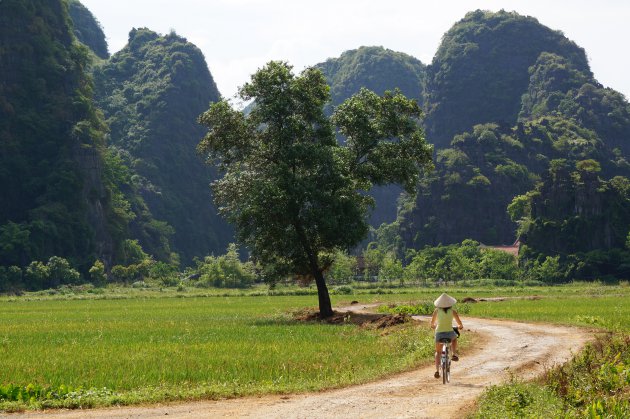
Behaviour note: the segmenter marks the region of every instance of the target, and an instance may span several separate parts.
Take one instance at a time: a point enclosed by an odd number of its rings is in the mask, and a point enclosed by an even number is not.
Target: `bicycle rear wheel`
[[[447,357],[446,364],[446,374],[445,372],[446,382],[449,383],[450,381],[450,371],[451,361],[449,357]]]
[[[444,352],[445,352],[441,360],[441,364],[442,376],[443,384],[449,383],[450,381],[450,354],[449,347],[445,345]]]
[[[446,348],[445,352],[442,357],[441,360],[441,368],[443,384],[446,384],[448,381],[448,375],[447,377],[448,371],[448,349]]]

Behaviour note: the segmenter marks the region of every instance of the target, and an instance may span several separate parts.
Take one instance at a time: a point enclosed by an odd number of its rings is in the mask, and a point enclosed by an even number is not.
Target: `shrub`
[[[107,277],[106,277],[104,264],[100,260],[96,260],[93,265],[89,270],[89,273],[91,281],[95,286],[103,286],[106,282]]]
[[[4,266],[0,266],[0,292],[8,291],[14,288],[18,288],[21,286],[23,278],[23,273],[21,268],[17,266],[10,266],[6,269]]]
[[[52,288],[62,284],[76,284],[80,278],[79,272],[72,268],[66,259],[56,256],[52,256],[48,261],[46,265],[49,272],[49,282],[45,288]]]
[[[352,287],[348,285],[341,285],[343,286],[339,286],[333,289],[333,293],[342,295],[346,295],[353,294],[354,291]]]
[[[547,386],[564,399],[569,406],[583,412],[589,417],[630,417],[630,403],[627,396],[630,391],[630,335],[614,334],[604,337],[600,337],[594,343],[587,345],[585,349],[568,363],[547,373],[546,378]]]
[[[24,277],[26,284],[26,288],[32,290],[43,289],[48,282],[50,275],[50,270],[43,262],[39,261],[32,261],[25,269]]]
[[[250,262],[244,263],[240,261],[238,254],[238,249],[235,244],[229,244],[226,255],[218,256],[206,256],[203,261],[197,261],[197,271],[200,275],[199,281],[196,284],[197,287],[206,287],[213,286],[223,288],[243,288],[250,287],[254,282],[256,276],[254,272],[254,265]]]

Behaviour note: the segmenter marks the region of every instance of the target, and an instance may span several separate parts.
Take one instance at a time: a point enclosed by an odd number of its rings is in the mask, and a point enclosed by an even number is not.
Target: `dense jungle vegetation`
[[[198,116],[221,97],[199,49],[175,33],[162,35],[145,28],[131,29],[128,45],[110,57],[101,26],[93,15],[77,0],[6,0],[0,3],[0,75],[0,291],[35,289],[82,282],[178,281],[177,273],[188,267],[186,275],[206,275],[202,283],[247,285],[262,279],[254,263],[234,269],[241,262],[233,249],[221,257],[234,238],[231,228],[217,214],[209,187],[217,169],[205,166],[194,150],[205,132],[197,123]],[[521,253],[513,279],[565,282],[574,279],[625,279],[630,273],[629,245],[630,105],[623,95],[598,83],[590,70],[585,51],[562,34],[518,13],[476,11],[468,14],[445,34],[433,61],[427,66],[410,56],[381,47],[361,47],[314,66],[322,71],[332,90],[328,112],[364,86],[379,94],[396,88],[422,105],[427,140],[435,145],[434,171],[422,177],[416,197],[407,196],[394,186],[371,191],[377,202],[370,219],[373,229],[367,249],[340,249],[330,271],[357,263],[348,251],[372,260],[369,270],[388,273],[367,276],[420,281],[453,278],[458,269],[402,276],[422,253],[457,248],[470,240],[479,246],[510,244],[520,239]],[[217,274],[216,265],[242,272],[243,280]],[[505,275],[477,269],[478,275],[505,279]],[[365,267],[353,271],[353,276],[365,276]],[[538,275],[543,264],[549,277]]]
[[[110,148],[130,169],[132,183],[146,203],[148,209],[154,217],[164,222],[140,225],[132,222],[132,232],[146,252],[163,261],[173,261],[171,256],[162,251],[167,242],[185,265],[190,264],[193,258],[223,251],[233,236],[232,230],[218,215],[213,203],[209,185],[212,179],[212,170],[208,169],[196,152],[196,146],[205,131],[196,122],[197,117],[213,102],[219,100],[220,96],[203,56],[199,49],[175,33],[162,36],[145,28],[130,31],[128,44],[107,61],[96,66],[94,71],[97,104],[103,111],[110,130],[108,139]]]

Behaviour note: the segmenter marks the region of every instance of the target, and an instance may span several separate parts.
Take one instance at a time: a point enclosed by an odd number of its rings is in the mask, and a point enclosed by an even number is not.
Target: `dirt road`
[[[400,418],[452,418],[465,416],[485,387],[507,380],[512,372],[522,378],[529,378],[543,372],[545,368],[564,361],[581,348],[592,336],[582,329],[544,325],[536,325],[517,322],[463,318],[467,333],[474,333],[479,344],[477,348],[468,351],[453,367],[450,385],[445,385],[433,378],[434,366],[429,366],[367,384],[312,394],[254,397],[220,401],[209,401],[141,407],[130,407],[77,411],[52,411],[47,413],[10,415],[14,419],[44,418],[49,419],[74,418],[195,418],[239,417],[250,418]],[[427,321],[426,317],[415,320]]]

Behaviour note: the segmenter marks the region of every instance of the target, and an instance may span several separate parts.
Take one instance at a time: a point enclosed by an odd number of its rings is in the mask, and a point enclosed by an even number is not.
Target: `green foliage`
[[[25,284],[28,289],[43,289],[48,282],[50,275],[50,271],[48,267],[42,262],[38,261],[32,261],[26,268],[24,274]]]
[[[409,315],[431,315],[435,309],[435,307],[432,302],[427,301],[414,304],[405,304],[390,306],[381,306],[377,309],[380,312]]]
[[[362,88],[366,88],[381,95],[390,90],[399,89],[405,96],[422,101],[423,95],[423,82],[425,71],[425,67],[419,60],[406,54],[379,47],[364,47],[353,50],[346,51],[338,58],[332,58],[316,66],[324,75],[330,87],[332,105],[337,106],[356,93]]]
[[[97,286],[102,286],[107,282],[107,277],[105,271],[105,267],[102,261],[96,260],[93,265],[89,270],[90,279],[91,283]]]
[[[16,289],[22,288],[23,278],[23,272],[21,268],[17,266],[11,266],[7,267],[3,266],[0,266],[0,292],[4,292]]]
[[[502,251],[489,248],[482,248],[478,242],[471,240],[466,240],[458,245],[427,247],[418,251],[413,251],[408,255],[409,262],[405,268],[404,278],[409,281],[436,282],[447,281],[455,283],[465,281],[476,280],[480,278],[487,278],[513,281],[519,278],[522,274],[516,263],[516,258],[512,255]]]
[[[414,203],[404,206],[398,216],[398,233],[403,239],[397,254],[405,253],[405,249],[456,243],[469,238],[491,245],[513,243],[517,226],[519,235],[530,229],[527,198],[513,199],[531,191],[554,159],[564,159],[569,166],[579,165],[579,172],[599,172],[608,177],[630,175],[627,158],[630,148],[622,139],[630,137],[630,106],[623,96],[598,84],[589,68],[584,51],[559,33],[541,25],[534,19],[503,11],[496,13],[477,11],[470,13],[447,32],[431,65],[427,68],[426,91],[427,116],[425,122],[428,138],[438,146],[436,172],[424,177]],[[601,240],[607,229],[588,232]],[[608,207],[607,197],[601,197],[602,206]]]
[[[240,96],[243,100],[255,99],[256,105],[247,116],[233,110],[225,100],[215,103],[199,119],[210,130],[199,144],[199,150],[211,162],[216,162],[226,174],[212,185],[220,211],[235,225],[238,239],[247,246],[258,263],[277,274],[294,274],[312,276],[318,286],[321,314],[332,315],[328,293],[322,273],[327,257],[336,250],[349,248],[357,244],[367,233],[366,215],[372,200],[362,193],[375,184],[399,183],[412,192],[421,170],[431,162],[431,148],[425,143],[417,122],[420,111],[418,104],[396,92],[388,92],[382,97],[364,89],[339,106],[330,120],[322,110],[329,97],[329,90],[321,71],[309,68],[297,77],[293,74],[289,65],[281,62],[271,62],[252,76],[251,82],[241,87]],[[331,122],[337,125],[346,142],[341,146],[335,139]]]
[[[567,417],[566,412],[560,399],[556,397],[549,389],[536,384],[524,383],[514,380],[507,385],[493,386],[486,390],[480,399],[477,406],[477,411],[470,417],[477,418],[491,418],[495,419],[514,418],[537,418],[544,417],[549,418],[556,417]]]
[[[394,257],[392,254],[386,254],[383,260],[381,268],[379,274],[379,279],[385,281],[391,282],[396,281],[404,282],[402,262]]]
[[[80,278],[79,272],[74,269],[66,259],[56,256],[52,256],[46,264],[39,261],[33,261],[24,269],[24,286],[30,290],[35,290],[53,288],[67,284],[75,284],[79,282]]]
[[[5,81],[0,89],[0,193],[2,200],[0,207],[0,234],[10,237],[0,250],[0,264],[25,266],[32,260],[45,260],[56,254],[66,258],[81,269],[87,269],[98,250],[104,258],[112,257],[105,251],[113,246],[105,228],[99,228],[108,221],[109,191],[103,183],[100,172],[103,162],[105,127],[92,101],[92,82],[86,71],[90,64],[88,49],[75,42],[65,1],[38,2],[33,0],[8,0],[3,2],[0,17],[0,37],[3,43],[0,71]]]
[[[559,396],[566,402],[571,411],[591,417],[626,417],[630,412],[630,404],[627,398],[627,392],[630,388],[630,336],[617,334],[610,337],[600,338],[594,343],[588,345],[584,351],[577,355],[568,363],[549,372],[546,376],[546,384]]]
[[[565,98],[566,93],[573,89],[576,89],[591,81],[590,73],[576,69],[570,61],[563,56],[546,52],[542,52],[533,66],[529,68],[530,79],[527,93],[522,98],[521,118],[534,118],[555,112]]]
[[[129,225],[129,235],[138,240],[143,249],[159,261],[173,263],[172,252],[180,253],[183,264],[189,264],[194,257],[222,251],[233,238],[232,230],[216,214],[208,186],[213,175],[196,153],[195,147],[204,130],[196,122],[197,117],[206,109],[209,103],[219,100],[220,96],[201,51],[184,38],[172,33],[162,36],[143,27],[130,32],[128,45],[94,70],[97,100],[104,113],[110,129],[111,153],[114,166],[111,176],[125,181],[118,207],[119,211],[135,214]],[[121,173],[119,162],[125,164],[127,173]]]
[[[475,280],[482,278],[486,278],[506,280],[517,280],[523,274],[518,267],[514,256],[499,250],[488,248],[482,248],[475,240],[465,240],[458,245],[427,247],[421,250],[410,252],[409,257],[409,262],[405,268],[404,278],[409,281],[435,282],[444,281],[455,282]]]
[[[328,277],[330,281],[339,284],[349,283],[354,279],[357,263],[355,257],[347,254],[337,249],[333,257],[333,262],[328,273]]]
[[[139,281],[143,281],[149,278],[149,273],[154,261],[147,258],[136,263],[125,266],[121,265],[116,265],[111,268],[109,279],[110,282],[121,282],[127,284],[133,283]]]
[[[367,47],[363,46],[355,50],[344,51],[339,58],[331,58],[315,66],[322,71],[330,88],[331,101],[325,108],[327,114],[332,113],[334,108],[353,95],[358,93],[362,88],[366,88],[380,95],[398,88],[407,98],[416,99],[419,103],[423,103],[424,89],[425,66],[418,60],[406,54],[379,47]],[[395,220],[397,209],[397,200],[402,191],[396,184],[387,186],[375,186],[369,192],[376,202],[376,207],[369,213],[369,222],[371,226],[376,227],[384,223],[390,223]],[[343,137],[339,136],[340,141],[345,141]]]
[[[470,237],[485,244],[508,244],[514,242],[517,226],[521,235],[529,226],[529,202],[541,193],[535,187],[536,182],[552,167],[552,179],[562,175],[568,183],[571,171],[563,167],[575,166],[583,179],[591,179],[597,172],[617,174],[616,189],[626,190],[623,173],[630,174],[620,167],[615,153],[608,149],[593,131],[587,130],[574,121],[558,117],[545,117],[522,123],[511,129],[501,128],[494,124],[476,125],[473,130],[455,137],[452,148],[438,151],[435,173],[424,177],[421,182],[419,192],[414,203],[403,208],[399,215],[397,233],[402,237],[400,254],[407,248],[420,248],[426,245],[434,246],[440,243],[456,243]],[[608,202],[609,194],[600,194],[597,202]],[[570,206],[566,205],[561,211],[569,210]],[[596,186],[586,185],[587,191]],[[595,235],[601,238],[604,230]],[[591,206],[599,205],[592,201]]]
[[[228,247],[226,254],[217,257],[213,256],[206,256],[203,261],[197,261],[196,273],[200,276],[194,286],[202,287],[235,288],[246,288],[252,286],[256,277],[254,267],[251,262],[241,262],[239,258],[238,249],[235,243],[231,243]]]
[[[74,28],[74,34],[78,40],[91,49],[99,58],[106,59],[109,57],[108,48],[104,33],[100,24],[89,10],[77,0],[68,0],[69,12]]]
[[[542,52],[560,55],[577,71],[590,75],[587,59],[584,51],[568,39],[560,32],[552,30],[540,24],[535,18],[522,16],[514,12],[499,11],[495,13],[478,10],[469,13],[445,34],[431,65],[427,69],[427,85],[426,89],[428,110],[426,124],[429,139],[440,148],[447,146],[453,135],[470,130],[474,125],[493,121],[514,124],[521,109],[521,99],[530,82],[529,68],[537,63]]]
[[[137,240],[132,240],[128,239],[123,242],[120,251],[121,253],[118,259],[120,260],[122,264],[129,264],[138,263],[143,261],[149,258],[149,255],[145,253],[140,245]]]
[[[508,213],[512,221],[517,222],[529,216],[531,212],[530,202],[530,198],[526,195],[519,195],[514,197],[512,201],[507,208]]]
[[[435,310],[434,302],[424,301],[423,302],[404,304],[392,304],[385,306],[381,306],[378,308],[378,312],[408,315],[431,315]],[[458,304],[454,307],[459,314],[468,314],[470,311],[470,305],[466,303]]]
[[[545,281],[556,281],[562,278],[591,279],[611,277],[624,278],[630,265],[630,253],[626,247],[627,236],[630,223],[630,198],[626,191],[627,179],[619,176],[607,182],[597,176],[600,166],[594,159],[577,162],[577,172],[571,172],[568,162],[564,160],[553,160],[549,171],[544,175],[542,183],[537,186],[534,192],[521,199],[521,205],[530,208],[522,223],[520,233],[525,247],[521,258],[530,266],[533,278]]]

